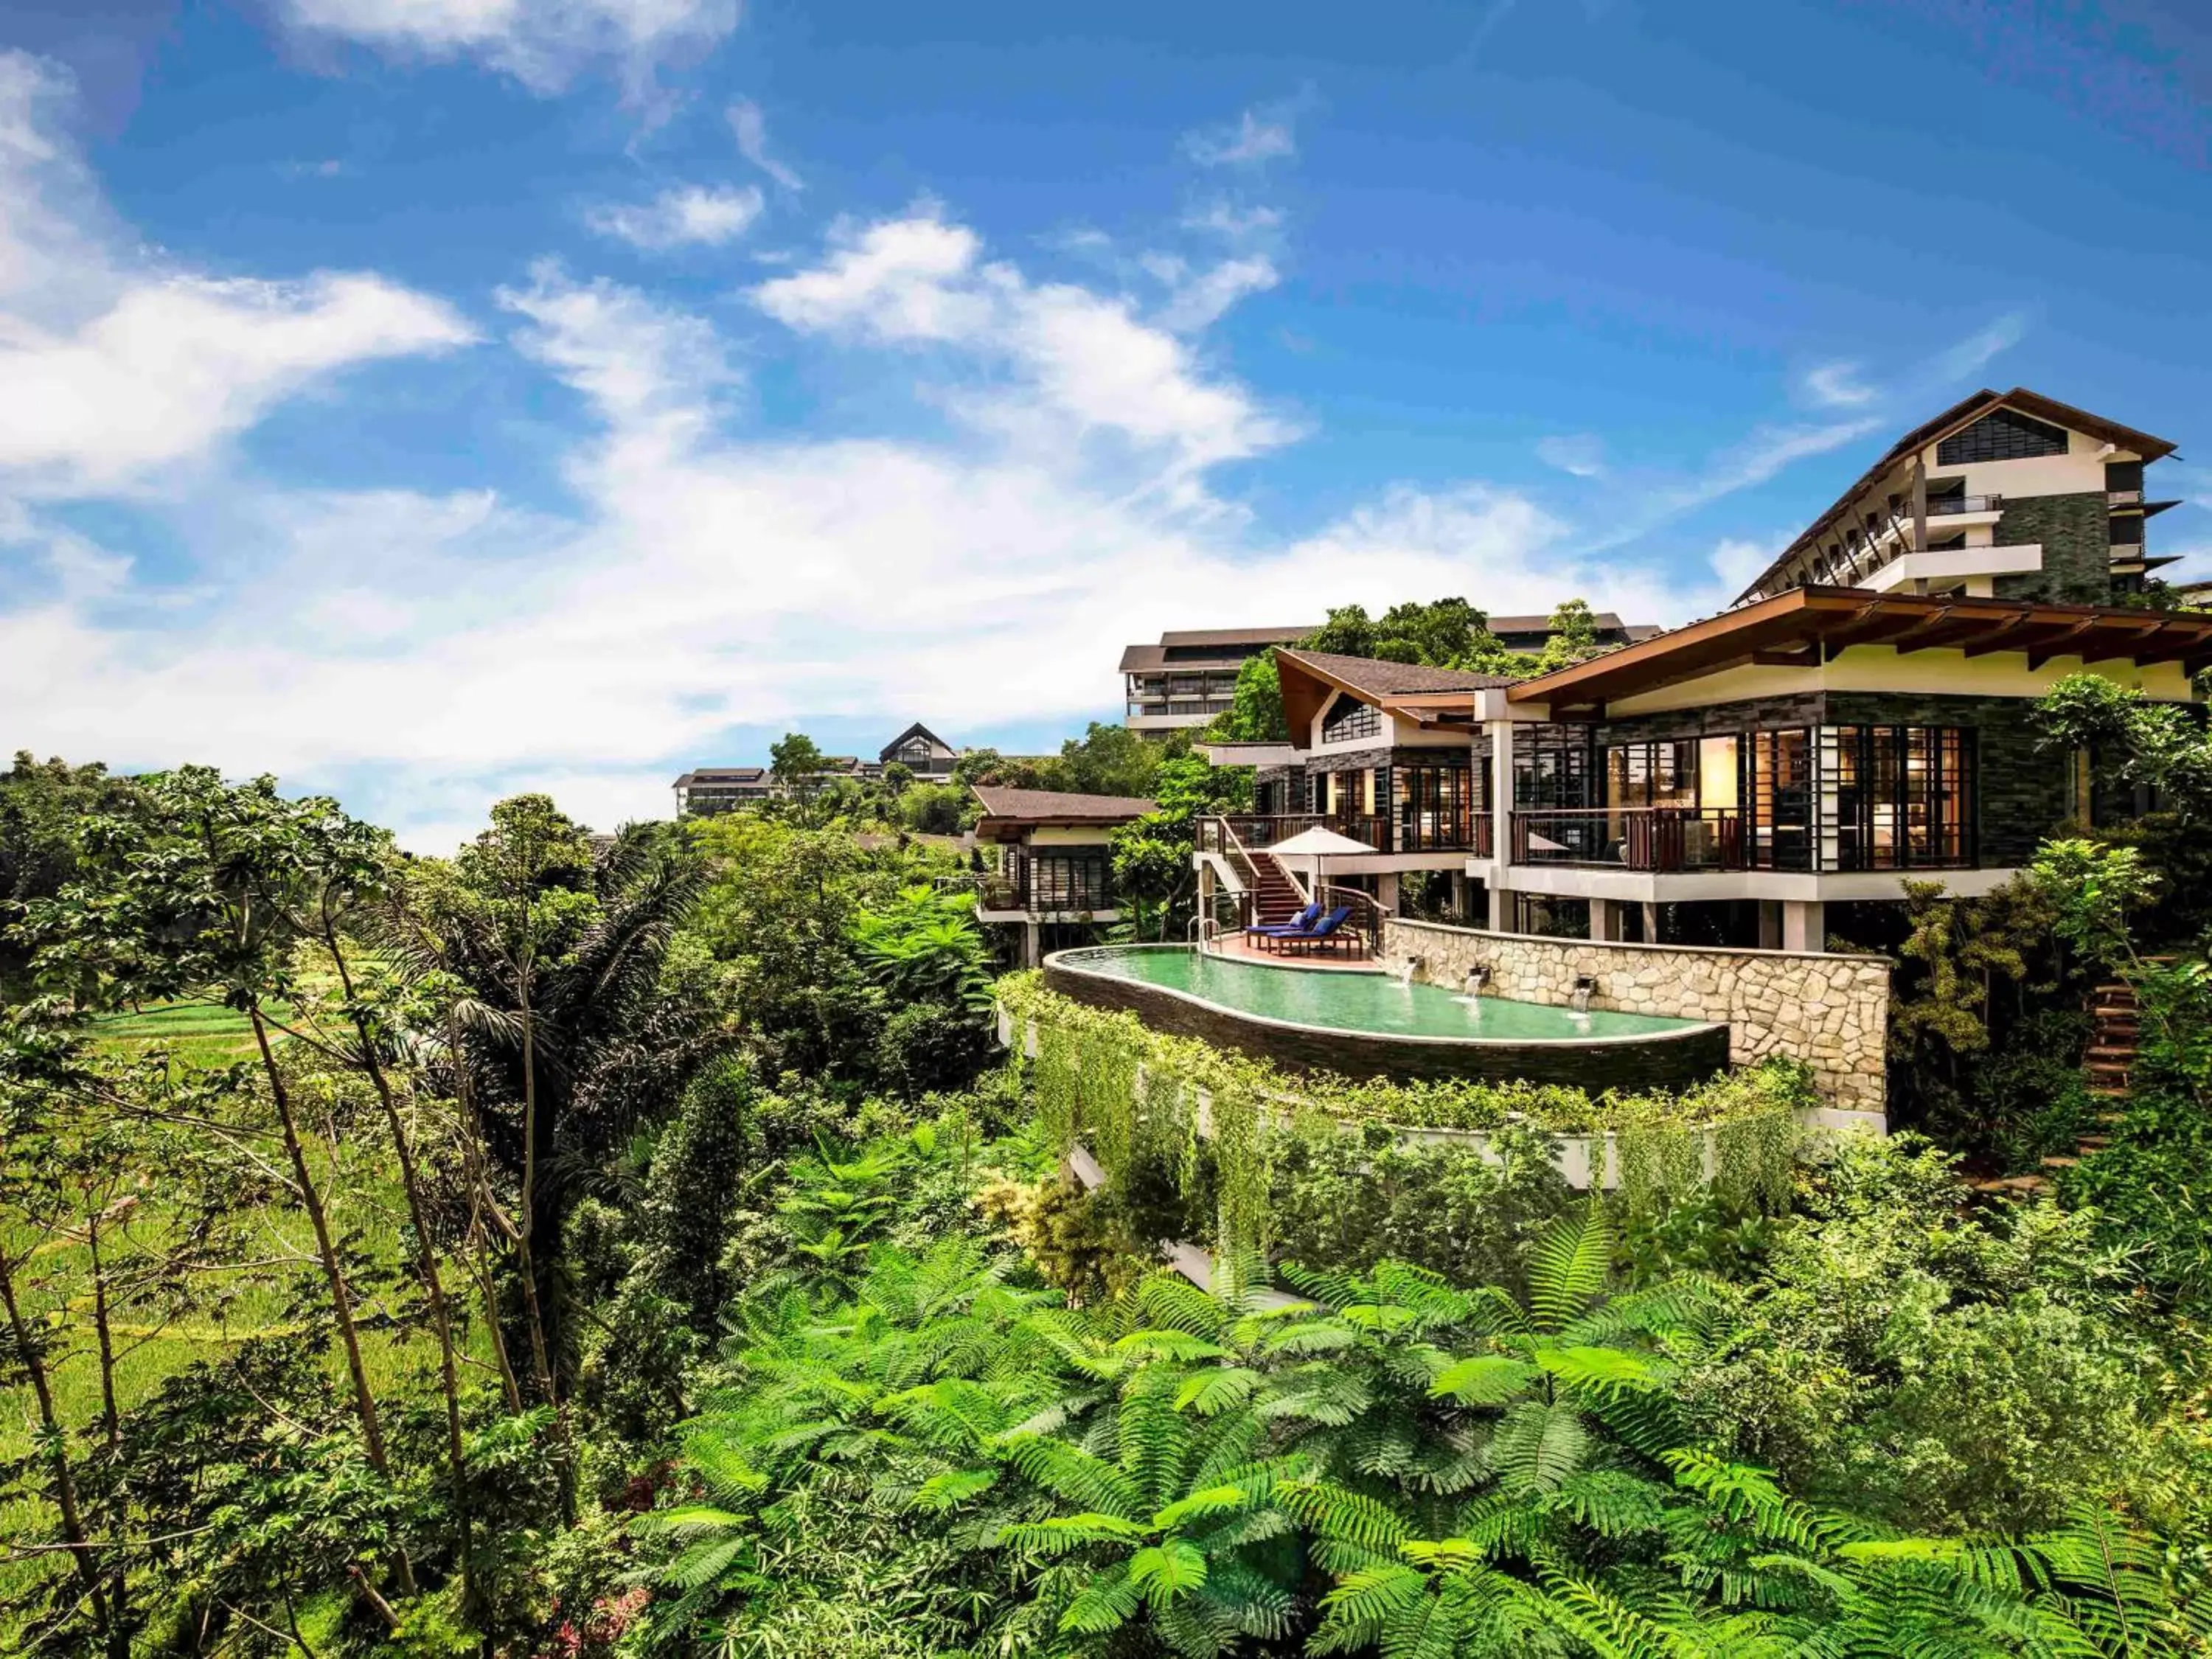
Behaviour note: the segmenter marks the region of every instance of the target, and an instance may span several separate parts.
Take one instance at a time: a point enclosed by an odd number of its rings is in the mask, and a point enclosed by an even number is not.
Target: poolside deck
[[[1267,964],[1341,971],[1373,973],[1385,971],[1382,964],[1362,948],[1357,956],[1298,951],[1278,951],[1259,948],[1241,935],[1223,934],[1209,943],[1208,952],[1229,958],[1247,960]]]

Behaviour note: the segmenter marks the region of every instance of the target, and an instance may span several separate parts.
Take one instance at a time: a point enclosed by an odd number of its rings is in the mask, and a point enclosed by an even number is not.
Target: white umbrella
[[[1311,860],[1310,874],[1313,882],[1318,884],[1323,860],[1332,856],[1372,855],[1377,848],[1322,826],[1315,826],[1263,850],[1278,857],[1295,857]]]

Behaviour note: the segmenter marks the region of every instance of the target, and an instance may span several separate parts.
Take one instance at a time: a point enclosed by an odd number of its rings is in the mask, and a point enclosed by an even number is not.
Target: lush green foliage
[[[1825,1165],[1792,1161],[1806,1075],[1778,1062],[1679,1097],[1297,1079],[1003,981],[1031,1056],[992,1054],[984,953],[951,859],[871,824],[839,785],[806,805],[595,840],[539,796],[507,802],[455,860],[407,860],[332,804],[195,770],[122,784],[65,769],[33,777],[27,844],[53,858],[10,924],[19,970],[0,1036],[0,1649],[56,1654],[632,1659],[678,1656],[1631,1655],[2201,1655],[2208,1448],[2193,1322],[2204,1310],[2212,971],[2134,964],[2126,859],[2059,846],[2002,913],[1923,910],[1927,969],[1987,1035],[1960,1066],[1960,1097],[2056,1128],[2078,1013],[2041,1006],[2115,962],[2146,978],[2146,1058],[2125,1123],[2063,1183],[2069,1204],[1972,1211],[1948,1158],[1915,1142],[1844,1143]],[[1152,744],[1147,779],[1170,822],[1221,803],[1222,778]],[[1614,1130],[1620,1188],[1593,1201],[1560,1177],[1558,1137]],[[1218,1237],[1211,1291],[1158,1267],[1161,1239]],[[1975,928],[2024,939],[2020,975],[1968,950]],[[1080,1143],[1111,1177],[1090,1192],[1064,1155]],[[1091,745],[1099,781],[1133,753],[1119,738]]]

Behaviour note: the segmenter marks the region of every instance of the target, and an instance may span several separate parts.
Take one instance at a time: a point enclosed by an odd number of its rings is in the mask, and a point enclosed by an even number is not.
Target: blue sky
[[[1979,385],[2028,385],[2211,453],[2212,13],[2179,0],[1477,3],[806,6],[775,0],[12,0],[0,13],[0,695],[13,745],[139,767],[195,758],[333,790],[428,848],[450,845],[501,793],[544,787],[594,823],[665,812],[667,780],[689,763],[756,758],[786,728],[868,751],[917,717],[958,741],[1042,747],[1117,709],[1120,645],[1173,626],[1304,621],[1332,604],[1462,593],[1495,611],[1539,610],[1569,594],[1658,622],[1709,612],[1900,429]],[[2212,553],[2212,468],[2167,463],[2163,550]]]

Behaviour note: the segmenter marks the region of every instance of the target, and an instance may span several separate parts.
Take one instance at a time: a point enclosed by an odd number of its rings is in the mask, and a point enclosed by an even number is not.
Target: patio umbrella
[[[1322,874],[1323,860],[1332,856],[1372,855],[1377,848],[1322,826],[1316,826],[1264,849],[1276,857],[1296,857],[1310,860],[1310,872],[1312,883],[1317,885]]]

